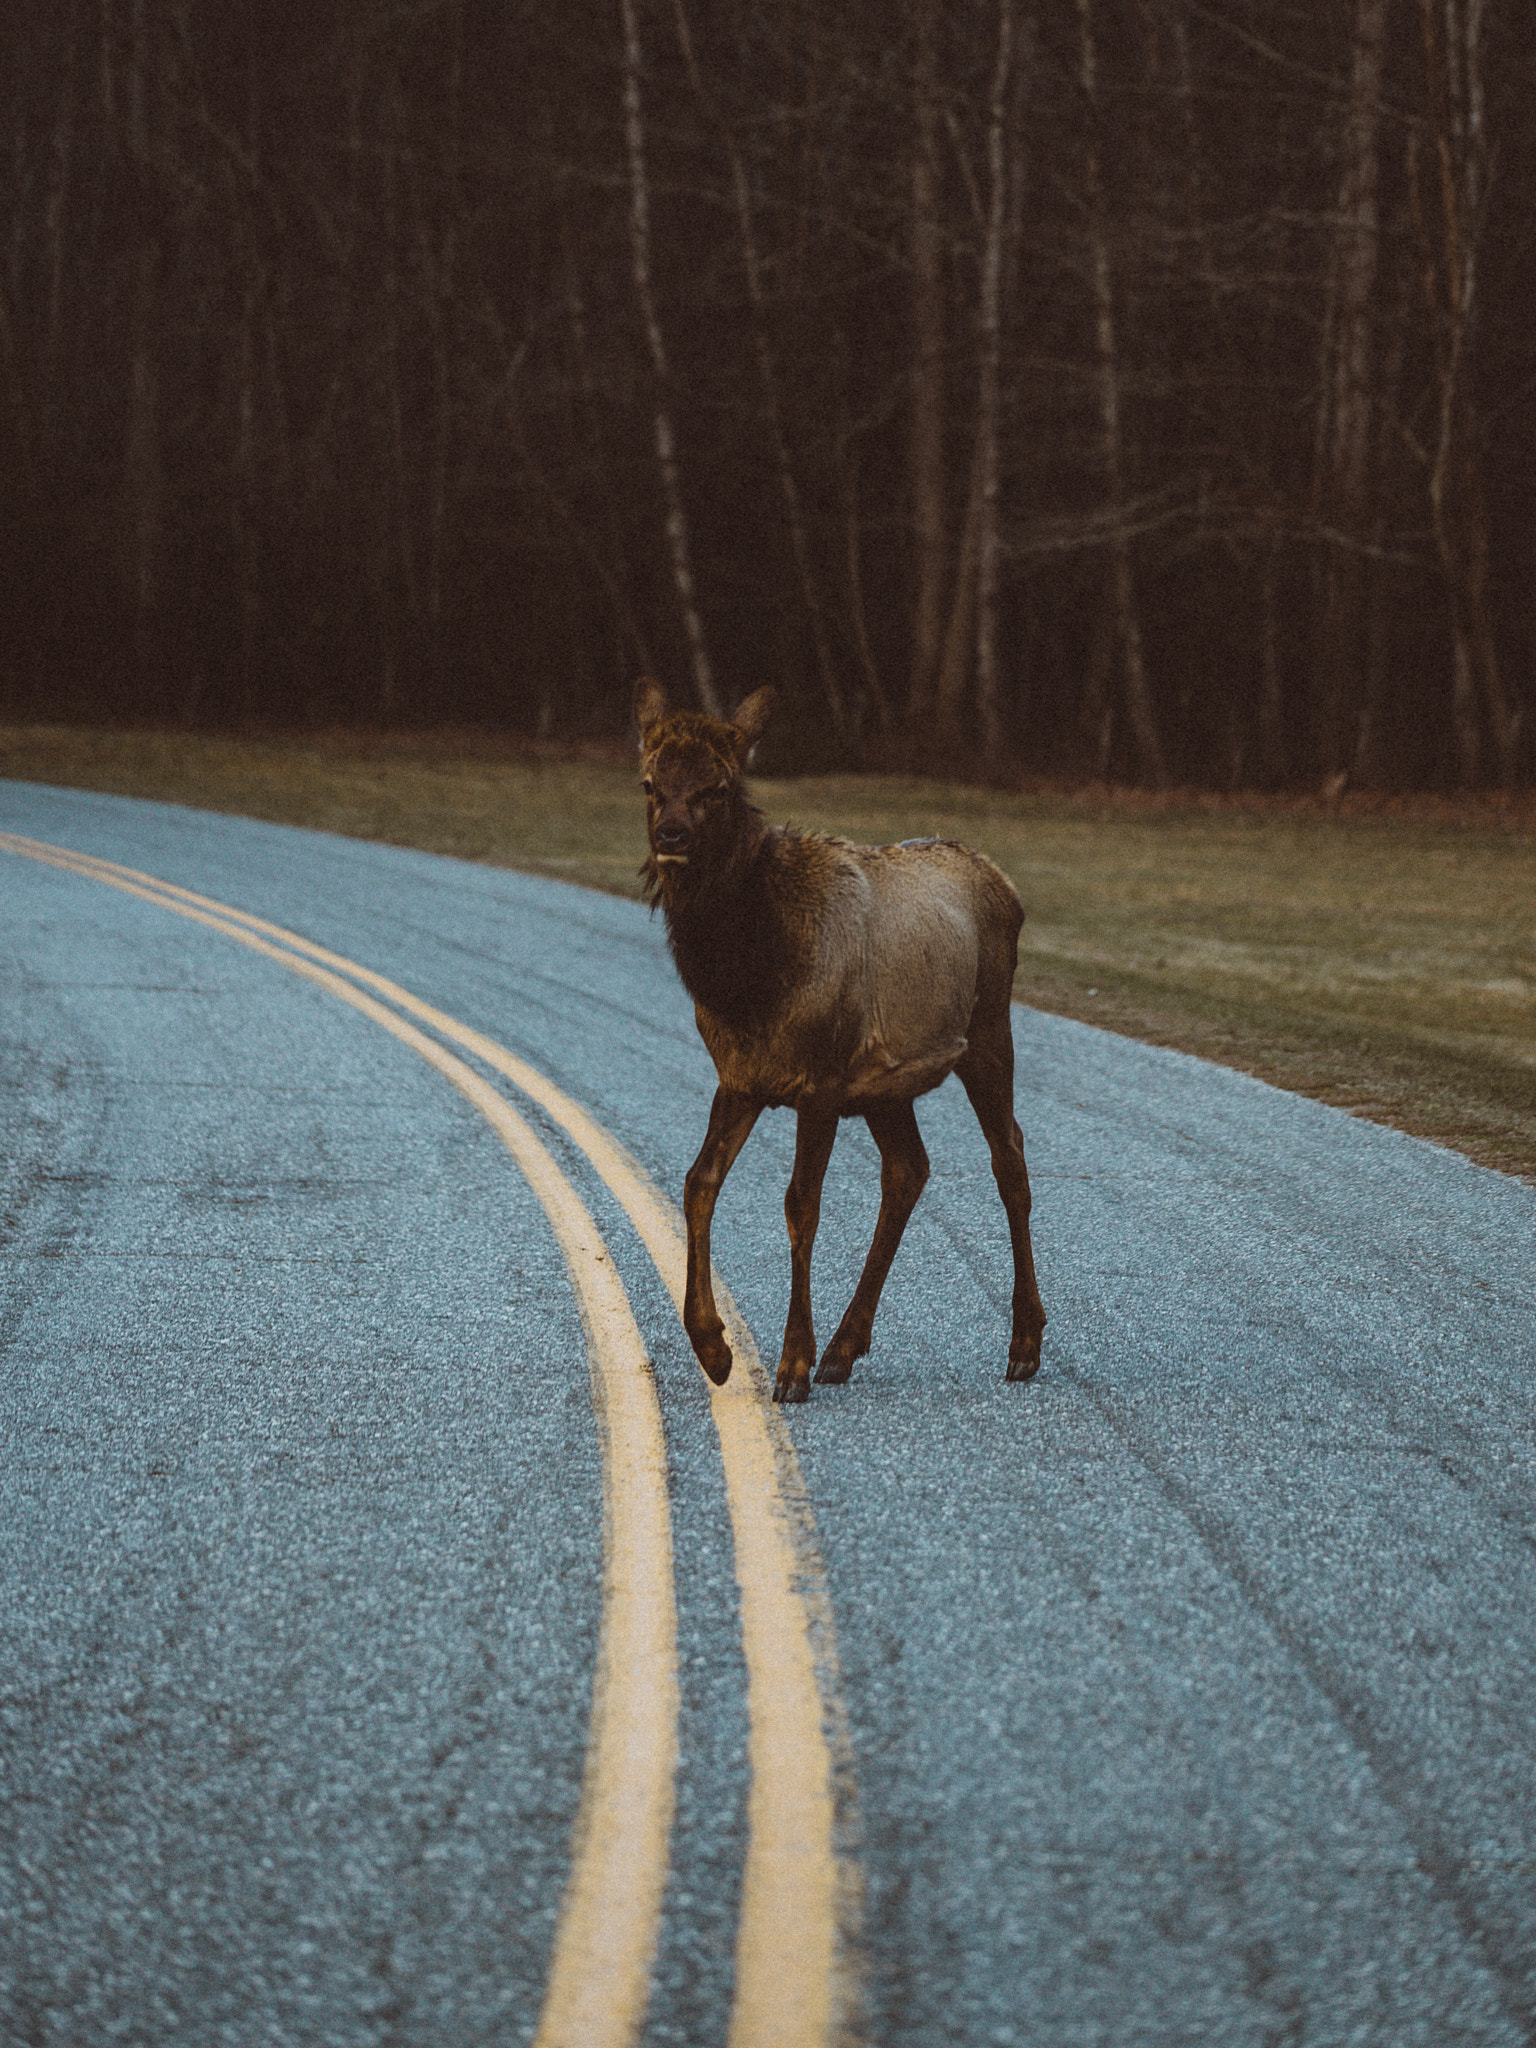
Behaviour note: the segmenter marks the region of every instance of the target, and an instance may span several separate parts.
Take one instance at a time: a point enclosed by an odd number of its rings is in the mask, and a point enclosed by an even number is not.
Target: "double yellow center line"
[[[1,849],[119,889],[224,934],[326,990],[411,1047],[487,1118],[544,1208],[562,1250],[585,1326],[603,1446],[605,1528],[602,1629],[581,1803],[536,2048],[628,2048],[644,2021],[667,1874],[677,1758],[676,1607],[664,1436],[652,1371],[628,1299],[594,1219],[548,1150],[506,1098],[441,1042],[458,1046],[534,1102],[578,1147],[628,1215],[681,1315],[687,1249],[679,1216],[640,1167],[581,1106],[505,1048],[375,973],[272,923],[123,865],[0,831]],[[733,1531],[748,1689],[750,1792],[729,2048],[827,2048],[843,2031],[851,1994],[838,1939],[856,1890],[835,1849],[832,1748],[837,1704],[830,1623],[796,1457],[748,1328],[716,1281],[738,1369],[724,1388],[710,1389]]]

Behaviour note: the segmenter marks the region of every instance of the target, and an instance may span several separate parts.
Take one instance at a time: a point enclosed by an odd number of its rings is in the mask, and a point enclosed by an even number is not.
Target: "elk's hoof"
[[[719,1386],[725,1384],[731,1374],[733,1355],[729,1346],[721,1337],[694,1347],[702,1369],[712,1384]]]
[[[1024,1382],[1030,1380],[1038,1373],[1041,1362],[1041,1353],[1039,1339],[1027,1343],[1016,1339],[1011,1343],[1006,1378],[1008,1382]]]
[[[851,1326],[846,1318],[827,1347],[815,1376],[817,1383],[841,1385],[848,1382],[855,1362],[870,1351],[871,1329],[855,1324]]]
[[[810,1384],[807,1376],[788,1374],[781,1368],[775,1382],[773,1397],[774,1403],[797,1404],[806,1402],[809,1396]]]

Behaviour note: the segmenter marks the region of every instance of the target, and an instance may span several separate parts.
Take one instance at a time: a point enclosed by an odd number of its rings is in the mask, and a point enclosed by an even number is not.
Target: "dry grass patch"
[[[1536,803],[1349,803],[1331,811],[1305,803],[1116,798],[1106,792],[1001,794],[894,777],[759,782],[757,793],[772,817],[875,841],[931,834],[963,838],[989,853],[1014,878],[1028,909],[1018,993],[1037,1006],[1206,1056],[1464,1151],[1484,1163],[1536,1178]],[[0,774],[159,798],[510,865],[633,895],[643,846],[643,818],[627,753],[573,759],[451,735],[408,741],[337,738],[248,741],[19,727],[0,731]]]
[[[1007,796],[906,784],[812,783],[771,786],[808,823],[831,824],[862,838],[931,831],[964,837],[993,856],[1015,881],[1028,908],[1018,993],[1038,1006],[1208,1057],[1462,1150],[1486,1164],[1536,1177],[1536,813],[1529,804],[1320,807],[1293,803],[1210,804],[1187,798],[1116,802],[1103,795]]]
[[[644,853],[644,824],[632,773],[619,765],[616,748],[584,759],[452,733],[409,740],[350,734],[287,739],[239,739],[182,734],[0,726],[0,775],[177,803],[540,872],[623,894],[637,894],[636,871]]]

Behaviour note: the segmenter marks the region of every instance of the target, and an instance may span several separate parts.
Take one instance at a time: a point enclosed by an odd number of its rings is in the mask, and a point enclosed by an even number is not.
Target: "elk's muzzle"
[[[663,816],[657,820],[652,836],[653,851],[659,863],[685,863],[693,842],[694,834],[691,822],[685,818]]]

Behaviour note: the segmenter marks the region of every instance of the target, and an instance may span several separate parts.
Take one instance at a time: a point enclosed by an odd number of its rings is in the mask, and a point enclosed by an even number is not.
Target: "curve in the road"
[[[604,1450],[605,1557],[601,1641],[575,1856],[561,1913],[537,2041],[545,2048],[622,2048],[636,2038],[644,2018],[666,1879],[677,1754],[676,1616],[665,1444],[643,1339],[595,1222],[551,1155],[520,1115],[465,1063],[342,976],[246,928],[212,900],[180,901],[169,885],[60,849],[0,834],[0,846],[160,905],[237,940],[315,983],[394,1035],[440,1072],[490,1122],[544,1208],[565,1259],[588,1335]]]
[[[628,1215],[681,1315],[686,1253],[680,1218],[640,1167],[583,1108],[525,1061],[384,977],[271,922],[138,870],[66,848],[0,832],[0,848],[111,886],[215,929],[313,981],[395,1035],[441,1072],[493,1125],[539,1198],[559,1241],[587,1324],[604,1435],[607,1520],[601,1657],[572,1874],[564,1901],[537,2043],[619,2048],[639,2035],[665,1883],[677,1748],[676,1619],[662,1424],[640,1334],[595,1222],[545,1147],[496,1089],[399,1014],[402,1010],[502,1075],[568,1133]],[[830,1609],[792,1441],[767,1400],[769,1383],[749,1328],[717,1278],[716,1285],[738,1363],[737,1374],[711,1394],[732,1523],[748,1689],[750,1791],[729,2048],[820,2048],[839,2034],[854,2000],[839,1950],[840,1923],[852,1917],[857,1881],[836,1855],[832,1747],[840,1721]],[[793,1929],[794,1968],[785,1969],[785,1942]]]

